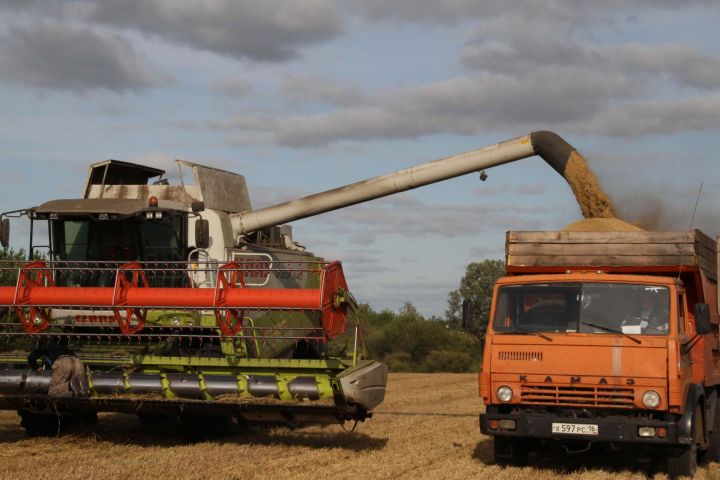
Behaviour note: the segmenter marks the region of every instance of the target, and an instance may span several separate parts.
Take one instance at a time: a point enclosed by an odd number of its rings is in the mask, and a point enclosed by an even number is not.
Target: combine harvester
[[[45,246],[48,260],[3,263],[0,272],[0,308],[5,310],[0,325],[0,408],[18,410],[28,435],[55,435],[64,426],[94,420],[98,411],[136,412],[146,422],[177,416],[188,419],[234,417],[240,421],[296,424],[363,421],[384,398],[387,375],[386,365],[363,358],[361,330],[356,326],[352,352],[344,359],[327,355],[327,342],[345,332],[347,313],[354,304],[339,262],[328,263],[297,245],[285,223],[539,154],[562,175],[583,159],[567,143],[551,132],[536,132],[526,136],[263,209],[253,211],[243,176],[179,160],[182,185],[169,185],[162,170],[111,160],[91,165],[82,199],[50,201],[36,207],[2,214],[0,237],[7,247],[10,217],[28,216],[30,223],[29,253]],[[191,169],[195,182],[186,186],[181,169]],[[38,239],[41,224],[47,225],[47,238]]]

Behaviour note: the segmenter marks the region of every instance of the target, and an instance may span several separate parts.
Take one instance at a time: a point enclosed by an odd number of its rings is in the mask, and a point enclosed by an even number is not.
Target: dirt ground
[[[345,432],[340,426],[314,427],[292,430],[281,428],[252,428],[241,433],[194,443],[184,440],[178,426],[174,424],[149,429],[140,425],[134,416],[115,414],[102,414],[95,432],[67,437],[44,439],[26,438],[15,412],[0,412],[0,479],[152,479],[159,478],[196,479],[325,479],[413,479],[417,478],[450,479],[529,479],[538,480],[559,478],[597,480],[604,479],[646,479],[645,467],[611,454],[578,457],[534,458],[530,468],[503,468],[493,465],[491,440],[479,434],[477,417],[482,408],[477,395],[477,383],[475,374],[392,374],[390,378],[386,400],[377,410],[373,418],[359,425],[355,432]],[[720,479],[720,465],[712,464],[701,469],[696,479]],[[650,473],[656,479],[667,478],[663,473]]]

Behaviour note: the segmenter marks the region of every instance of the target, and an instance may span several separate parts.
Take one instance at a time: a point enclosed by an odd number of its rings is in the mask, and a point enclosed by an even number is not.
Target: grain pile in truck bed
[[[566,226],[562,231],[569,232],[626,232],[643,231],[642,229],[615,217],[610,199],[601,188],[598,178],[592,171],[584,157],[575,150],[570,155],[565,169],[564,175],[572,190],[581,209],[584,219]]]
[[[617,218],[588,218],[568,225],[561,230],[565,232],[620,232],[643,231],[641,228]]]

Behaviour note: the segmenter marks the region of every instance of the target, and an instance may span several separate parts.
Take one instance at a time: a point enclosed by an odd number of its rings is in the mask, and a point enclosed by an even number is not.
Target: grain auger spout
[[[589,169],[585,160],[579,152],[556,133],[548,131],[536,131],[524,136],[380,176],[265,208],[232,216],[233,231],[238,235],[243,235],[261,230],[268,227],[312,216],[464,175],[537,155],[541,157],[569,183],[586,218],[604,218],[613,217],[609,199],[602,191],[596,178]]]

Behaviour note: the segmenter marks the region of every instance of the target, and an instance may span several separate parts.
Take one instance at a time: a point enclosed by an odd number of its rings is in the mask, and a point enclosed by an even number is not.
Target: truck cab
[[[700,232],[665,234],[662,248],[658,232],[508,232],[508,275],[498,281],[495,287],[479,384],[486,412],[480,416],[481,432],[493,436],[496,462],[507,464],[525,464],[530,451],[556,447],[569,452],[581,452],[597,447],[634,450],[664,460],[671,477],[690,474],[699,460],[718,458],[717,386],[719,381],[716,244]],[[658,255],[659,250],[672,251],[674,255]]]

